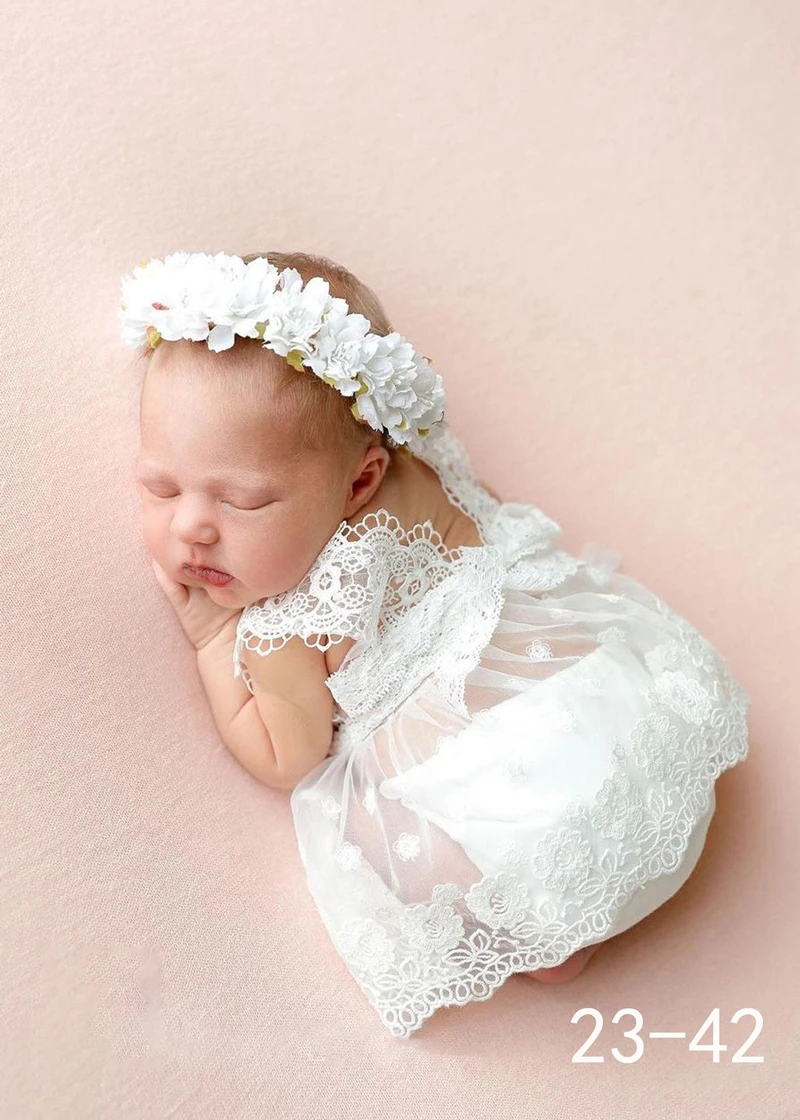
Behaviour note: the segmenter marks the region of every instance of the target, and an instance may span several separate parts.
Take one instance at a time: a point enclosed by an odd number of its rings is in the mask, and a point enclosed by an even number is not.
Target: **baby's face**
[[[252,395],[241,391],[241,384],[224,377],[224,365],[211,376],[200,367],[221,355],[199,355],[200,343],[168,343],[171,355],[157,363],[163,343],[151,357],[141,397],[140,444],[135,470],[142,508],[144,540],[150,553],[172,578],[186,585],[203,587],[214,601],[229,607],[245,606],[294,586],[301,580],[345,516],[350,490],[346,473],[333,454],[315,450],[300,451],[301,433],[297,419],[287,408],[256,411]],[[184,565],[217,569],[235,577],[225,587],[214,586],[191,574]]]

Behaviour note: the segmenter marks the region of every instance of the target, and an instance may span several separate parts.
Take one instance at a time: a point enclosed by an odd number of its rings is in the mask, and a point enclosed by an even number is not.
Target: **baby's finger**
[[[189,602],[189,591],[186,586],[171,579],[154,558],[151,562],[154,573],[158,582],[170,601],[177,607],[182,608]]]

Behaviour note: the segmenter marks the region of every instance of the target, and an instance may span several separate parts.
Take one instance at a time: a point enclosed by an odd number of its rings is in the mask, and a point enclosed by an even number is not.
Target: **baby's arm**
[[[248,670],[255,695],[251,695],[242,678],[233,678],[233,644],[236,636],[230,633],[226,638],[197,652],[198,669],[207,694],[218,731],[227,748],[254,777],[272,788],[290,790],[328,755],[333,737],[333,697],[323,682],[329,676],[323,651],[307,645],[295,635],[283,647],[264,656],[245,648],[241,657]]]

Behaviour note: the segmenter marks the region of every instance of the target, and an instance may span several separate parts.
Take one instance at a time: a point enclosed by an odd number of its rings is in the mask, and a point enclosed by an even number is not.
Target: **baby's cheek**
[[[235,542],[229,541],[225,553],[235,575],[254,590],[272,581],[275,564],[274,555],[274,547],[270,543],[270,534],[262,529],[249,531],[241,534]]]
[[[260,592],[260,597],[281,594],[299,583],[315,558],[306,560],[302,549],[293,538],[275,533],[264,533],[258,540],[249,543],[246,551],[242,553],[243,563],[241,577],[250,587]]]
[[[159,528],[157,519],[145,509],[142,515],[142,533],[145,545],[149,553],[161,562],[165,548],[164,533]]]
[[[142,535],[147,551],[164,569],[173,578],[178,578],[178,572],[176,566],[178,560],[176,542],[170,541],[169,522],[163,515],[159,516],[157,512],[150,510],[143,510],[142,523]]]

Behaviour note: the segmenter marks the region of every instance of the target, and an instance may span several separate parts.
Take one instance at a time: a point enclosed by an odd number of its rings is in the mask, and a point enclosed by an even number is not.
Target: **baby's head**
[[[305,368],[300,372],[256,339],[236,336],[233,348],[212,353],[204,341],[163,341],[141,356],[147,364],[140,401],[140,448],[135,467],[142,505],[144,536],[149,552],[174,580],[205,588],[213,599],[229,607],[244,606],[288,589],[300,582],[342,520],[350,517],[371,499],[398,448],[387,434],[358,421],[351,411],[352,400]],[[263,255],[279,269],[294,267],[304,282],[317,275],[329,282],[331,296],[345,298],[350,310],[366,316],[375,334],[387,334],[393,329],[375,294],[347,270],[324,258],[304,254],[271,252],[243,257],[244,263]],[[215,587],[190,574],[184,565],[217,569],[235,577],[224,587]]]

